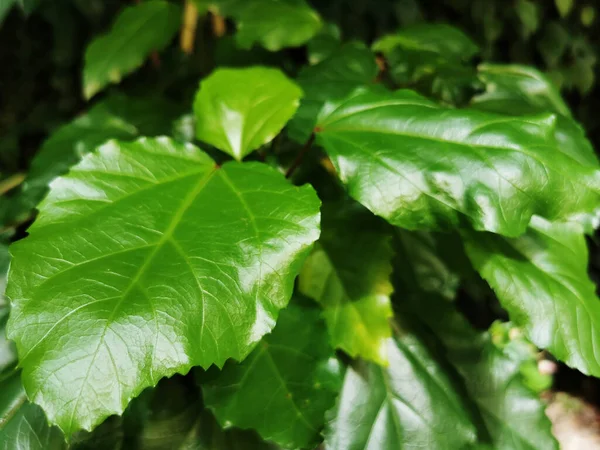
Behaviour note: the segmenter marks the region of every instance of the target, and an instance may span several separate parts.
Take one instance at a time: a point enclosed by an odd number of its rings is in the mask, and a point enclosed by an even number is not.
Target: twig
[[[16,173],[9,177],[4,180],[0,181],[0,195],[2,195],[16,187],[21,184],[24,180],[26,176],[24,173]]]
[[[180,36],[180,45],[181,49],[185,54],[190,55],[193,53],[198,19],[198,8],[193,0],[186,0],[184,10],[183,23]]]
[[[315,133],[313,132],[303,147],[299,152],[296,158],[286,172],[285,177],[290,178],[293,173],[302,162],[305,155],[311,147],[315,139]]]

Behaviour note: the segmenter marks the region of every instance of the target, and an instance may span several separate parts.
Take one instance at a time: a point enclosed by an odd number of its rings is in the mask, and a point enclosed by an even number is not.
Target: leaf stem
[[[299,165],[301,164],[305,155],[311,147],[315,139],[315,133],[313,132],[302,148],[299,152],[296,158],[288,169],[285,174],[286,178],[290,178]]]
[[[0,195],[2,195],[16,187],[21,184],[24,180],[26,176],[24,173],[16,173],[9,177],[4,180],[0,181]]]
[[[180,45],[181,49],[185,54],[190,55],[193,53],[198,19],[198,9],[193,0],[186,0],[183,19],[183,24],[180,37]]]

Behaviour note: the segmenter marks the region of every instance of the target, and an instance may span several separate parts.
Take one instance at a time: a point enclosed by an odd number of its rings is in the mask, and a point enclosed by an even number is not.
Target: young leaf
[[[351,196],[394,225],[409,229],[437,229],[461,226],[467,219],[474,228],[516,237],[525,231],[532,215],[536,214],[552,220],[564,220],[597,210],[600,199],[600,172],[595,168],[584,166],[559,151],[553,138],[555,117],[550,115],[527,117],[507,117],[474,110],[444,109],[410,91],[386,93],[372,89],[360,89],[341,102],[327,104],[321,113],[317,126],[317,140],[326,150]]]
[[[270,51],[277,51],[287,47],[297,47],[302,45],[312,38],[319,30],[322,25],[319,15],[302,0],[210,0],[210,8],[215,10],[221,15],[233,17],[237,25],[236,39],[239,47],[249,49],[256,43],[260,43],[263,47]]]
[[[591,144],[587,139],[583,130],[572,118],[570,110],[561,97],[559,91],[546,76],[534,68],[518,65],[481,64],[478,69],[478,76],[486,87],[486,92],[473,98],[472,105],[476,108],[513,116],[550,112],[557,113],[555,137],[558,143],[558,149],[582,164],[598,167],[598,160]]]
[[[353,357],[359,356],[383,365],[387,364],[387,341],[392,333],[389,320],[392,316],[390,298],[393,288],[390,281],[392,252],[390,244],[391,237],[383,223],[360,205],[353,202],[341,201],[324,204],[322,208],[322,234],[316,247],[305,263],[299,277],[298,289],[304,294],[316,300],[322,305],[332,345],[343,350]]]
[[[83,76],[83,87],[85,98],[89,99],[108,85],[112,83],[119,83],[124,76],[129,74],[142,65],[144,61],[153,50],[161,50],[167,46],[179,28],[181,19],[181,8],[176,4],[161,0],[148,0],[124,9],[117,19],[108,33],[97,38],[86,48]]]
[[[49,427],[44,413],[40,407],[27,401],[26,395],[20,380],[20,373],[15,373],[7,378],[0,380],[0,447],[4,450],[66,450],[67,446],[61,432],[55,427]]]
[[[312,243],[318,238],[319,202],[311,187],[292,187],[278,172],[262,164],[225,163],[221,168],[200,149],[164,138],[152,139],[143,138],[129,144],[111,141],[87,156],[64,177],[54,180],[48,197],[40,204],[40,215],[29,230],[29,237],[12,245],[12,261],[7,292],[13,306],[9,322],[9,337],[16,342],[27,395],[45,409],[51,422],[57,424],[68,436],[80,428],[90,429],[109,415],[121,413],[130,399],[165,376],[187,372],[191,366],[222,365],[227,358],[243,359],[259,339],[273,327],[279,310],[288,303],[295,278]]]
[[[594,286],[587,274],[588,253],[585,240],[580,228],[572,224],[552,224],[535,216],[527,233],[518,239],[507,239],[487,233],[470,233],[465,235],[468,254],[475,267],[493,289],[515,325],[524,328],[530,340],[540,348],[548,349],[555,357],[586,374],[600,376],[600,358],[596,348],[600,335],[600,303]]]
[[[333,405],[340,381],[339,365],[328,342],[325,326],[319,318],[319,309],[292,304],[281,313],[277,326],[241,364],[228,363],[212,382],[205,383],[202,387],[205,403],[215,414],[220,423],[225,427],[233,425],[243,428],[255,428],[263,438],[274,442],[285,448],[306,448],[317,443],[320,431],[324,424],[325,412]]]
[[[212,145],[229,154],[239,161],[255,149],[271,141],[282,129],[298,108],[302,94],[302,90],[277,69],[262,67],[253,67],[244,69],[219,69],[202,81],[194,103],[196,126],[196,137]]]
[[[376,76],[378,70],[374,55],[364,44],[357,42],[350,42],[341,46],[328,57],[321,62],[313,66],[305,67],[301,72],[297,80],[305,93],[299,109],[289,125],[289,133],[292,138],[300,142],[305,142],[312,133],[317,121],[318,114],[326,101],[341,100],[358,87],[372,83]]]
[[[330,450],[363,449],[400,449],[418,448],[455,450],[473,444],[476,439],[476,430],[460,397],[454,390],[450,379],[425,346],[410,333],[399,331],[397,337],[388,339],[389,367],[385,368],[374,364],[356,363],[346,371],[343,387],[335,409],[331,412],[332,418],[325,433],[325,449]]]

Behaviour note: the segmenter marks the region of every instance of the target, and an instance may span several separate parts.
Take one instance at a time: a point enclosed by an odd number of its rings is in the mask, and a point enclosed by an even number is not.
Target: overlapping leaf
[[[142,65],[152,50],[161,50],[167,46],[179,28],[181,19],[181,10],[178,5],[164,0],[148,0],[127,8],[123,10],[108,33],[97,38],[86,49],[83,77],[83,88],[85,96],[88,100],[111,83],[119,83],[124,76],[129,74]]]
[[[520,117],[507,117],[469,109],[444,109],[410,91],[387,93],[372,89],[360,89],[344,100],[325,105],[318,121],[317,141],[325,148],[351,196],[394,225],[410,229],[437,229],[463,226],[468,223],[477,230],[485,230],[509,236],[518,236],[524,232],[532,216],[536,214],[551,220],[565,220],[597,210],[600,203],[600,172],[595,168],[583,165],[558,150],[554,138],[555,117],[551,115]]]
[[[351,93],[353,89],[373,82],[378,70],[374,55],[363,43],[351,42],[340,46],[322,61],[313,66],[305,67],[301,72],[298,78],[298,82],[304,91],[304,96],[298,111],[290,123],[289,130],[290,136],[296,140],[302,142],[306,141],[312,132],[316,124],[319,112],[326,101],[339,101]]]
[[[397,287],[401,294],[397,300],[405,308],[410,308],[427,325],[448,365],[456,371],[464,391],[463,398],[473,412],[473,423],[478,426],[478,443],[499,450],[523,450],[556,449],[557,445],[552,435],[550,422],[544,413],[544,405],[533,391],[528,387],[532,378],[524,376],[524,368],[538,370],[527,343],[520,340],[509,341],[504,347],[495,344],[490,332],[477,332],[456,309],[448,299],[438,295],[447,293],[447,288],[435,280],[439,278],[434,275],[442,267],[441,272],[456,271],[455,267],[448,267],[441,257],[435,255],[433,242],[444,239],[448,236],[439,236],[424,240],[422,235],[402,231],[400,235],[397,264],[395,272],[399,279]],[[451,261],[456,263],[456,256],[460,252],[454,252]]]
[[[325,327],[319,317],[319,312],[317,308],[292,304],[282,312],[274,332],[267,336],[242,364],[227,364],[214,380],[203,385],[203,392],[206,405],[212,409],[220,423],[225,426],[233,425],[243,428],[255,428],[263,438],[274,442],[285,448],[309,448],[318,442],[320,431],[324,424],[325,412],[333,405],[339,386],[339,365],[334,357],[333,349],[329,346]]]
[[[84,158],[67,176],[55,180],[27,237],[12,246],[13,258],[7,292],[13,306],[9,323],[9,336],[16,341],[23,373],[24,386],[31,399],[42,406],[50,419],[68,435],[81,428],[90,429],[110,414],[121,413],[131,398],[163,377],[187,371],[192,366],[222,365],[227,358],[243,359],[259,339],[272,328],[279,309],[287,305],[296,275],[312,243],[318,238],[318,199],[310,187],[294,188],[279,173],[261,164],[228,163],[220,167],[199,149],[163,138],[142,139],[132,143],[109,142]]]
[[[302,96],[302,90],[277,69],[262,67],[253,67],[244,69],[218,69],[210,76],[202,81],[194,103],[196,130],[196,137],[224,151],[239,160],[262,145],[271,141],[280,131],[297,110]]]
[[[253,44],[258,43],[268,50],[277,51],[286,47],[296,47],[302,45],[312,38],[319,30],[322,24],[318,13],[308,6],[304,0],[210,0],[210,9],[216,10],[221,15],[233,17],[237,25],[236,41],[241,48],[250,48]]]
[[[477,431],[464,405],[444,367],[438,364],[429,350],[409,332],[398,330],[396,337],[388,340],[389,367],[384,368],[374,364],[356,363],[347,370],[342,390],[336,407],[332,412],[332,419],[325,434],[325,448],[330,450],[369,449],[401,449],[418,448],[455,450],[475,443]]]
[[[591,144],[586,138],[583,129],[572,118],[570,110],[561,97],[557,89],[545,75],[531,67],[516,65],[482,64],[478,69],[478,75],[486,87],[486,92],[475,97],[472,101],[473,106],[477,108],[509,115],[522,115],[549,112],[556,112],[557,118],[555,137],[558,143],[558,149],[582,164],[598,167],[598,161]]]
[[[597,347],[600,336],[600,303],[594,286],[587,274],[588,251],[580,227],[572,224],[552,224],[535,216],[527,233],[518,239],[507,239],[487,233],[465,234],[468,253],[475,267],[493,288],[501,303],[517,326],[524,328],[531,341],[539,347],[547,349],[557,358],[585,373],[600,376],[600,360]]]
[[[318,301],[323,307],[332,345],[343,350],[354,358],[358,356],[382,364],[387,364],[387,342],[392,333],[389,320],[392,316],[390,298],[393,288],[390,281],[392,252],[390,244],[391,238],[388,228],[368,211],[354,202],[340,201],[323,204],[322,212],[322,234],[316,247],[305,263],[300,275],[298,287],[302,293]]]

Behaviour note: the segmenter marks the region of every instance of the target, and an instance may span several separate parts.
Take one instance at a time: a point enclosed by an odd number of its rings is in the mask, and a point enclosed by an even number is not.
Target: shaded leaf
[[[330,57],[341,45],[341,32],[338,26],[332,23],[326,23],[321,29],[317,35],[308,42],[307,45],[309,64],[314,65]]]
[[[321,113],[318,123],[317,142],[324,147],[352,197],[394,225],[409,229],[439,229],[462,226],[468,221],[476,230],[485,230],[510,236],[518,236],[525,231],[532,215],[536,214],[552,220],[566,220],[595,211],[599,204],[600,171],[584,166],[559,151],[554,140],[555,116],[507,117],[469,109],[444,109],[409,90],[386,93],[372,89],[360,89],[342,101],[327,104]]]
[[[233,17],[237,25],[236,41],[241,48],[250,48],[253,44],[258,43],[268,50],[277,51],[283,48],[301,46],[313,37],[319,30],[322,24],[318,13],[308,6],[304,0],[210,0],[210,8],[216,10],[220,15]]]
[[[297,80],[304,92],[300,107],[289,125],[289,135],[298,142],[305,142],[313,131],[317,121],[318,114],[326,101],[342,100],[356,88],[373,82],[378,70],[374,55],[364,44],[357,42],[351,42],[343,45],[333,52],[330,56],[314,66],[303,68]]]
[[[110,84],[119,83],[123,77],[131,73],[141,66],[152,50],[160,51],[167,46],[179,28],[181,19],[181,8],[176,4],[161,0],[150,0],[125,8],[117,18],[111,29],[108,33],[94,39],[86,49],[83,76],[83,88],[85,97],[89,99]]]
[[[328,342],[325,326],[319,318],[319,309],[292,304],[282,311],[277,326],[241,364],[230,362],[212,382],[204,383],[202,388],[206,405],[213,411],[221,424],[226,427],[232,425],[244,428],[254,428],[263,438],[274,442],[286,448],[306,448],[317,443],[324,421],[325,412],[333,405],[339,384],[339,365]]]
[[[13,256],[7,293],[14,307],[9,320],[9,335],[17,344],[25,387],[30,396],[68,436],[80,428],[90,429],[110,414],[121,413],[130,399],[165,376],[187,372],[191,366],[221,365],[229,358],[243,359],[258,340],[273,327],[279,310],[288,303],[295,277],[312,243],[318,238],[318,200],[311,187],[291,187],[279,172],[260,164],[227,163],[220,167],[199,149],[163,138],[141,139],[132,143],[109,142],[87,156],[64,177],[54,180],[50,193],[40,205],[40,215],[29,230],[28,237],[12,245]]]
[[[600,361],[596,347],[600,334],[600,303],[593,284],[587,274],[588,251],[580,227],[572,224],[552,224],[535,216],[527,233],[518,239],[507,239],[487,233],[471,233],[465,235],[468,254],[475,267],[494,290],[504,308],[508,311],[512,322],[523,328],[532,342],[540,348],[548,349],[555,357],[584,373],[600,376]]]
[[[197,138],[214,146],[240,160],[257,148],[271,141],[281,130],[297,110],[302,93],[300,88],[277,69],[262,67],[254,67],[242,69],[218,69],[202,81],[194,103],[194,108]]]
[[[399,330],[396,337],[388,340],[389,367],[385,368],[374,364],[356,363],[346,371],[343,387],[335,409],[331,412],[332,420],[325,433],[325,447],[332,450],[361,449],[401,449],[418,448],[455,450],[473,444],[476,438],[476,431],[459,395],[454,390],[452,384],[443,367],[437,363],[427,348],[410,333]]]
[[[316,300],[322,305],[332,345],[343,350],[354,358],[358,356],[382,364],[387,364],[387,341],[392,333],[389,320],[392,316],[390,298],[393,288],[390,281],[392,250],[390,245],[391,237],[384,224],[361,206],[353,202],[340,201],[324,204],[322,208],[322,233],[317,245],[305,263],[300,274],[298,288],[303,294]]]

